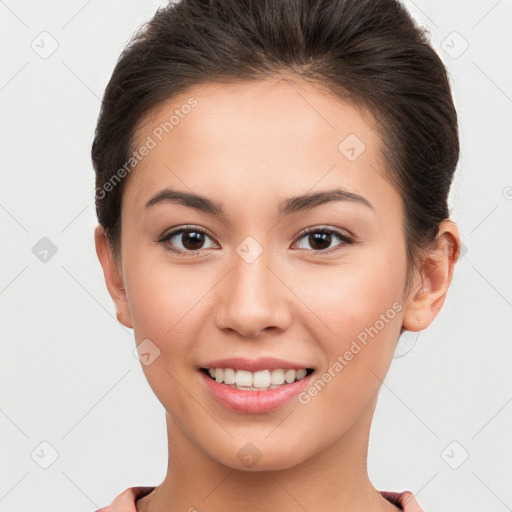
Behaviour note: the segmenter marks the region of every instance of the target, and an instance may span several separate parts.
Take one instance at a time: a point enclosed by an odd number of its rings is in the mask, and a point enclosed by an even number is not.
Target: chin
[[[218,450],[214,451],[209,450],[210,454],[217,462],[235,470],[248,472],[269,471],[275,471],[289,469],[307,460],[311,454],[306,453],[304,444],[304,441],[300,442],[301,450],[299,451],[295,443],[286,443],[277,438],[272,439],[272,435],[266,438],[244,436],[247,441],[243,441],[239,440],[231,442],[228,446],[220,446]],[[265,431],[265,437],[269,433]],[[305,439],[309,438],[306,434]]]

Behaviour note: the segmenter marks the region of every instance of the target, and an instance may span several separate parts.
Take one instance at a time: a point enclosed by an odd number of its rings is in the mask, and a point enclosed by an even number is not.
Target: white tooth
[[[299,380],[306,376],[307,371],[305,370],[307,369],[301,369],[296,372],[296,379]]]
[[[271,381],[270,372],[269,370],[261,370],[263,371],[258,371],[253,374],[252,386],[256,387],[261,388],[266,388],[270,385]]]
[[[236,370],[232,368],[209,368],[208,372],[210,376],[220,383],[246,390],[262,390],[273,389],[285,383],[292,383],[305,377],[307,373],[306,369],[295,370],[290,368],[286,370],[282,369],[264,370],[256,372],[252,372],[244,370]]]
[[[237,370],[236,373],[236,385],[239,386],[252,386],[252,373],[249,371],[241,370]]]
[[[225,370],[224,368],[224,377],[223,375],[224,384],[235,384],[236,380],[236,375],[234,369],[230,368],[226,368]]]
[[[271,384],[274,385],[280,385],[284,383],[285,379],[284,370],[282,369],[273,369],[271,373]]]
[[[295,380],[296,375],[296,371],[293,369],[287,369],[285,373],[285,381],[288,383],[293,383]]]

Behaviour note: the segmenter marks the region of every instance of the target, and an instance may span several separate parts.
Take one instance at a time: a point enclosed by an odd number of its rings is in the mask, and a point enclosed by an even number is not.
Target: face
[[[194,87],[162,105],[139,127],[135,147],[150,147],[130,176],[123,195],[120,276],[126,298],[117,301],[118,318],[134,330],[137,345],[144,341],[146,363],[142,367],[153,391],[183,434],[212,458],[234,468],[247,469],[238,451],[250,442],[263,457],[257,469],[291,467],[343,438],[374,405],[378,390],[392,359],[406,307],[404,291],[407,266],[401,197],[385,178],[379,135],[372,119],[352,106],[331,97],[319,87],[295,81],[271,80],[239,84],[212,84]],[[265,385],[268,373],[279,381],[279,368],[309,369],[304,379],[266,391],[237,390],[214,380],[201,369],[220,359],[241,358],[217,364],[236,371],[260,358],[259,374],[248,374]],[[254,393],[268,394],[259,400]]]

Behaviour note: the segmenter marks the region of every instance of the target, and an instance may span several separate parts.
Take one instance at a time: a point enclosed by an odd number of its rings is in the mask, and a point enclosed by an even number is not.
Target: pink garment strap
[[[399,492],[385,491],[379,491],[383,496],[394,504],[398,505],[405,512],[424,512],[420,506],[415,498],[414,494],[410,491]]]
[[[135,503],[137,499],[150,493],[155,487],[153,486],[133,486],[135,487],[130,487],[116,497],[109,506],[97,510],[96,512],[137,512]]]

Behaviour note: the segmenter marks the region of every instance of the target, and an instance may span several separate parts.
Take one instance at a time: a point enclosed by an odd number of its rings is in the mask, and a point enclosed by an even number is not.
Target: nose
[[[234,332],[245,338],[256,339],[273,331],[280,332],[287,329],[291,321],[290,300],[292,294],[277,271],[273,268],[270,251],[265,251],[254,261],[248,262],[235,253],[233,259],[233,266],[223,280],[218,290],[216,305],[216,322],[219,329]]]

